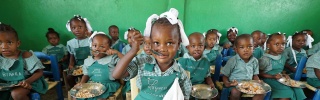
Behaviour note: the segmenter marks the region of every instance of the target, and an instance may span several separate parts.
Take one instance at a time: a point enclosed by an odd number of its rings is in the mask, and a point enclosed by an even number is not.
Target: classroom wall
[[[125,30],[132,26],[135,27],[143,32],[146,19],[153,13],[159,14],[173,7],[177,8],[179,11],[179,18],[184,22],[186,33],[189,34],[193,32],[203,32],[214,27],[224,34],[223,38],[225,38],[226,30],[232,26],[239,28],[240,33],[250,33],[255,30],[259,29],[267,33],[272,33],[280,31],[288,34],[292,34],[296,31],[304,29],[310,29],[314,31],[314,36],[317,43],[319,40],[319,36],[315,35],[320,32],[319,26],[316,22],[320,22],[320,8],[317,6],[320,4],[320,0],[32,0],[32,2],[29,0],[0,0],[0,22],[12,25],[17,30],[22,43],[21,49],[42,50],[48,43],[45,37],[45,33],[47,32],[47,28],[51,27],[61,34],[61,44],[66,44],[66,41],[74,37],[73,34],[67,31],[65,26],[66,22],[76,14],[80,14],[84,17],[88,18],[94,30],[103,31],[108,33],[108,26],[115,24],[120,27],[120,33],[123,34]],[[225,39],[220,40],[224,41]]]

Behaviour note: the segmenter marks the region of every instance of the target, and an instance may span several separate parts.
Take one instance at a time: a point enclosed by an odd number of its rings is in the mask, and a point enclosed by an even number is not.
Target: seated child
[[[309,58],[306,65],[307,75],[307,83],[314,87],[318,88],[319,90],[320,88],[320,61],[319,63],[320,57],[320,52],[318,52],[316,53]]]
[[[291,74],[289,73],[294,73],[296,72],[296,68],[298,64],[299,63],[302,56],[307,56],[306,51],[302,48],[308,44],[308,45],[312,42],[308,43],[307,44],[309,38],[308,37],[306,33],[302,33],[298,32],[299,33],[294,33],[294,35],[293,36],[289,36],[288,39],[287,45],[291,46],[287,48],[284,51],[284,55],[287,56],[288,56],[285,66],[285,69],[286,73]],[[295,75],[293,74],[289,75],[292,77]]]
[[[134,28],[130,28],[125,32],[124,37],[124,39],[128,41],[128,44],[126,45],[125,46],[122,50],[122,54],[126,54],[131,48],[131,44],[130,46],[131,40],[128,38],[132,38],[131,37],[133,33],[133,30],[137,30],[139,33],[140,31]]]
[[[229,54],[226,55],[230,57],[227,58],[229,58],[235,55],[237,53],[235,52],[234,52],[233,45],[238,33],[238,29],[234,27],[232,27],[228,29],[227,32],[227,36],[228,40],[224,43],[223,48],[226,49],[227,49]],[[233,52],[230,52],[230,50],[233,51]]]
[[[88,58],[89,55],[91,55],[88,41],[89,38],[85,35],[87,35],[86,33],[87,31],[91,31],[92,29],[90,25],[90,24],[86,18],[82,18],[80,15],[76,15],[67,22],[66,27],[69,30],[67,31],[71,31],[76,37],[72,39],[67,42],[67,49],[70,54],[69,67],[69,75],[67,76],[67,80],[69,87],[73,87],[76,83],[75,78],[76,80],[76,77],[72,75],[71,76],[73,69],[74,69],[84,64],[84,59]]]
[[[258,59],[263,56],[264,52],[264,50],[259,46],[261,43],[261,38],[263,35],[263,33],[261,31],[257,30],[255,32],[254,30],[251,34],[252,38],[253,38],[254,46],[253,56]]]
[[[13,85],[17,85],[18,86],[11,89],[12,90],[4,91],[0,91],[0,96],[1,100],[8,100],[12,99],[17,100],[25,100],[31,98],[28,96],[30,92],[37,92],[43,94],[47,92],[48,86],[47,82],[44,80],[43,75],[43,71],[44,67],[41,62],[34,54],[32,51],[29,51],[19,50],[18,46],[19,47],[21,43],[18,37],[18,35],[16,31],[11,26],[1,23],[0,24],[0,74],[0,83],[4,83]]]
[[[258,60],[254,57],[252,55],[253,50],[254,46],[252,37],[248,34],[242,34],[235,39],[234,46],[234,50],[235,50],[237,54],[229,59],[226,64],[221,71],[221,72],[224,76],[223,75],[223,80],[224,86],[228,88],[231,93],[230,94],[230,100],[240,100],[241,94],[241,92],[234,87],[238,85],[238,82],[242,81],[255,80],[259,80],[258,73],[259,75],[259,69]],[[264,98],[264,94],[258,94],[254,95],[253,100],[261,100]]]
[[[94,32],[89,39],[91,49],[92,57],[85,59],[83,67],[82,67],[84,76],[83,74],[81,81],[76,85],[80,85],[84,83],[91,82],[96,83],[100,83],[106,87],[107,89],[103,94],[97,97],[91,98],[89,98],[94,100],[99,99],[105,99],[115,93],[120,86],[120,85],[111,75],[113,70],[117,63],[119,59],[121,59],[123,55],[118,51],[114,50],[110,48],[111,42],[111,40],[105,33],[101,32]]]
[[[210,69],[210,63],[208,59],[204,57],[203,53],[204,49],[205,41],[203,35],[200,33],[196,32],[189,35],[188,40],[189,38],[189,44],[187,47],[187,48],[189,52],[184,54],[183,58],[180,58],[178,61],[180,65],[185,69],[183,70],[189,71],[191,75],[190,74],[190,79],[192,83],[192,85],[201,84],[205,83],[211,86],[211,88],[215,88],[211,78]]]
[[[111,26],[110,25],[108,29],[109,33],[110,37],[111,35],[112,43],[111,48],[116,50],[122,52],[123,47],[127,44],[123,42],[119,39],[119,29],[116,25],[112,25]]]
[[[179,92],[184,95],[174,95],[182,99],[189,99],[191,91],[191,83],[185,71],[175,59],[174,61],[174,57],[178,49],[179,49],[181,40],[184,46],[188,45],[188,41],[181,22],[177,17],[178,15],[176,9],[171,8],[169,12],[165,12],[158,17],[156,14],[151,15],[148,19],[146,24],[146,28],[144,34],[146,36],[150,36],[151,41],[152,53],[152,57],[134,58],[137,60],[132,60],[140,48],[143,38],[140,33],[135,31],[135,34],[131,37],[132,41],[132,48],[118,63],[113,73],[113,77],[117,79],[124,78],[126,81],[137,76],[137,87],[141,90],[135,100],[156,100],[169,99],[167,95],[174,94],[169,92],[169,87],[173,85],[179,85],[181,89],[177,89],[175,93]]]
[[[55,55],[57,57],[59,64],[59,66],[61,70],[66,68],[67,67],[66,62],[68,58],[68,55],[66,47],[62,44],[59,44],[60,39],[59,35],[60,34],[56,32],[53,28],[49,28],[47,33],[46,34],[47,41],[51,44],[47,46],[41,51],[44,53],[48,55]]]
[[[211,29],[207,31],[207,33],[206,31],[204,35],[205,39],[205,51],[204,49],[203,53],[206,57],[206,58],[210,57],[214,59],[215,59],[217,55],[221,53],[222,49],[223,48],[218,45],[219,44],[220,36],[221,38],[221,33],[220,33],[215,29]],[[215,64],[215,60],[213,60],[209,62],[211,63],[209,64],[213,65]],[[213,55],[207,56],[207,54],[208,54],[210,53]]]
[[[271,98],[273,99],[290,100],[288,99],[295,100],[302,100],[306,98],[302,89],[300,88],[295,88],[287,86],[277,81],[277,80],[281,78],[282,76],[280,73],[283,71],[286,60],[286,56],[282,54],[284,50],[286,42],[285,39],[285,35],[277,33],[273,33],[275,34],[270,35],[267,41],[267,48],[269,52],[264,54],[259,60],[259,68],[260,72],[259,76],[264,79],[262,80],[271,86]],[[287,77],[289,76],[285,75],[283,76]]]

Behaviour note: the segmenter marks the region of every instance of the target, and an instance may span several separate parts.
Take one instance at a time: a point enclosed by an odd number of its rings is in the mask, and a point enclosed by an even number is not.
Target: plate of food
[[[1,83],[0,84],[0,91],[3,91],[10,90],[12,87],[19,86],[15,84]]]
[[[263,82],[259,82],[258,80],[253,80],[249,81],[243,81],[239,82],[237,86],[236,85],[236,89],[244,93],[249,94],[264,94],[270,91],[271,91],[271,87],[267,84]]]
[[[209,85],[205,84],[196,84],[198,85],[193,85],[192,87],[191,96],[192,96],[198,99],[210,99],[216,97],[218,94],[218,90],[216,88],[212,89]]]
[[[278,79],[279,82],[283,84],[291,87],[304,88],[307,86],[303,83],[299,81],[292,80],[291,78],[281,77],[283,78]]]
[[[102,94],[106,91],[106,87],[103,85],[99,83],[86,83],[82,84],[78,86],[73,87],[70,91],[70,95],[75,98],[90,98],[98,96]]]
[[[80,66],[78,67],[72,71],[72,75],[74,76],[78,76],[83,75],[83,73],[82,66]]]

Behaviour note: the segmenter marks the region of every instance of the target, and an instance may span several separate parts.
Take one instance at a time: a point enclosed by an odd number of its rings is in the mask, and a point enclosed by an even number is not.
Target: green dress
[[[141,89],[139,93],[135,99],[136,100],[162,100],[162,99],[168,91],[173,83],[175,78],[180,76],[181,73],[175,72],[173,74],[166,76],[160,76],[162,77],[156,76],[142,76],[141,79]],[[154,68],[152,68],[156,65],[147,63],[144,68],[145,71],[149,71],[152,72]]]
[[[65,46],[61,44],[60,44],[56,46],[49,45],[45,47],[42,51],[43,52],[48,55],[53,55],[57,57],[57,61],[60,61],[66,54],[67,56],[67,51]],[[68,65],[67,66],[67,62],[59,62],[59,64],[61,64],[63,69],[66,69]],[[50,70],[52,69],[50,68],[49,68]]]
[[[205,49],[203,53],[204,54],[204,58],[205,57],[209,60],[210,64],[211,65],[215,65],[215,60],[218,54],[220,54],[222,50],[222,46],[221,48],[220,46],[216,44],[211,50],[209,50]]]
[[[263,81],[270,85],[272,89],[271,96],[271,98],[289,98],[292,100],[302,100],[306,98],[302,89],[300,88],[295,88],[287,86],[279,82],[275,79],[272,79],[264,78]],[[283,71],[286,59],[286,57],[281,55],[276,56],[268,55],[270,54],[265,54],[264,56],[259,59],[260,70],[264,71],[267,74],[273,75],[281,73]]]
[[[201,58],[198,60],[197,61],[191,58],[180,58],[178,61],[179,63],[184,69],[185,70],[190,72],[190,79],[193,85],[200,84],[204,83],[205,82],[205,78],[210,77],[210,62],[205,58]]]
[[[18,60],[3,58],[4,57],[0,56],[0,64],[1,65],[0,72],[0,82],[3,83],[13,84],[17,84],[22,81],[32,76],[33,72],[40,68],[44,68],[41,63],[39,59],[37,59],[34,55],[28,58],[22,58],[22,55],[23,51],[21,51],[19,55]],[[45,81],[43,77],[41,77],[32,83],[31,84],[32,87],[31,92],[37,92],[43,94],[45,94],[48,89],[48,85],[46,81]],[[4,100],[6,100],[10,99],[11,96],[10,91],[0,91],[0,98]]]
[[[123,42],[119,40],[121,39],[119,39],[113,44],[112,44],[111,48],[117,50],[118,51],[122,51],[123,48],[126,44]],[[121,47],[122,45],[122,49]],[[121,46],[120,47],[120,45],[121,45]]]
[[[300,61],[303,56],[307,57],[306,51],[303,49],[301,49],[301,52],[299,52],[295,50],[293,50],[295,55],[295,56],[293,55],[292,48],[290,47],[286,48],[284,51],[284,55],[287,56],[287,62],[290,66],[291,67],[296,67]],[[294,76],[291,71],[285,68],[287,74],[291,74],[290,77],[293,78]],[[294,58],[294,56],[296,58],[296,62]]]
[[[320,81],[318,77],[316,75],[314,71],[314,69],[320,69],[320,65],[319,67],[320,63],[319,61],[320,59],[320,52],[318,52],[316,53],[309,58],[306,64],[307,76],[307,83],[314,87],[320,87]]]
[[[259,46],[255,48],[253,54],[254,57],[258,59],[262,57],[264,53],[264,50]]]

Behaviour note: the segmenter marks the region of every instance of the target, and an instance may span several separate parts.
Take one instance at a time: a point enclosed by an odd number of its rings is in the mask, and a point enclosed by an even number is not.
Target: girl
[[[184,54],[183,58],[180,58],[178,61],[179,63],[185,70],[191,72],[190,79],[193,85],[199,84],[206,83],[212,87],[210,88],[215,88],[211,78],[210,69],[210,64],[209,60],[204,57],[203,54],[205,42],[203,35],[201,33],[195,32],[188,36],[189,42],[190,43],[187,47],[187,48],[189,52]]]
[[[66,25],[67,29],[73,33],[73,34],[77,37],[72,39],[67,42],[67,49],[70,54],[69,66],[69,70],[72,71],[76,67],[83,65],[84,61],[90,54],[90,50],[88,40],[89,39],[86,35],[86,32],[91,31],[92,31],[92,29],[89,22],[86,18],[82,18],[80,15],[76,15],[68,21]],[[69,86],[72,87],[76,84],[75,77],[71,75],[68,75],[67,77]],[[72,73],[71,71],[70,73],[68,74]]]
[[[59,35],[60,34],[56,32],[53,28],[49,28],[47,33],[46,34],[47,41],[51,44],[47,46],[41,51],[44,53],[50,55],[56,55],[57,58],[59,62],[60,66],[65,67],[67,66],[62,66],[62,64],[66,64],[62,62],[68,61],[67,60],[68,56],[66,55],[68,55],[66,47],[62,44],[59,44],[60,39]]]
[[[206,58],[210,57],[215,59],[216,56],[221,53],[222,49],[223,48],[218,45],[219,44],[220,36],[221,38],[221,33],[217,32],[219,31],[215,29],[211,29],[209,30],[208,31],[204,33],[205,41],[205,51],[204,49],[203,53],[206,57]],[[215,61],[213,60],[209,62],[211,63],[209,64],[214,65],[215,63]],[[209,56],[206,55],[210,53],[210,54],[214,54]]]
[[[151,47],[152,55],[155,59],[151,57],[135,58],[135,61],[131,61],[139,50],[139,45],[143,39],[141,35],[137,32],[131,37],[132,41],[132,48],[118,63],[113,73],[113,77],[117,79],[124,78],[127,80],[136,76],[137,76],[137,86],[140,90],[139,95],[134,99],[139,100],[162,100],[173,99],[167,96],[175,93],[168,92],[169,88],[168,87],[173,85],[175,86],[179,85],[181,89],[177,89],[175,90],[178,95],[174,95],[180,99],[188,99],[191,92],[191,83],[185,72],[181,66],[174,59],[175,54],[179,48],[181,39],[184,46],[188,45],[188,41],[181,22],[178,18],[177,20],[178,12],[176,9],[171,8],[170,11],[164,13],[160,15],[160,17],[155,14],[149,17],[146,23],[145,36],[150,36],[152,45]]]
[[[307,56],[306,52],[303,48],[306,44],[311,46],[312,41],[310,41],[312,37],[309,35],[305,33],[296,32],[293,36],[289,36],[287,45],[291,46],[290,47],[285,49],[284,52],[285,56],[288,56],[285,67],[288,74],[291,73],[295,73],[296,71],[296,67],[302,56]],[[291,76],[292,78],[294,74],[292,74]]]
[[[270,85],[272,90],[271,97],[271,98],[275,99],[286,100],[292,99],[290,100],[302,100],[306,98],[302,89],[300,88],[294,88],[284,85],[281,83],[277,81],[277,80],[281,78],[281,74],[280,74],[283,70],[286,60],[286,56],[282,54],[285,47],[286,42],[285,39],[285,35],[277,33],[273,33],[275,34],[270,35],[267,41],[267,48],[269,52],[265,54],[259,59],[259,63],[260,77],[262,77],[264,82],[265,82]],[[287,75],[284,76],[288,77]]]
[[[137,29],[133,28],[129,28],[125,33],[124,35],[124,39],[128,41],[128,43],[122,50],[122,54],[126,54],[131,48],[131,39],[128,38],[131,38],[133,31]],[[136,31],[141,32],[139,30]]]
[[[258,76],[259,72],[258,60],[254,57],[252,55],[253,50],[253,46],[254,46],[252,37],[248,34],[242,34],[235,39],[234,46],[235,51],[237,54],[229,59],[226,64],[221,71],[223,75],[223,82],[225,87],[227,87],[230,92],[230,100],[240,100],[241,94],[241,92],[234,87],[238,85],[238,81],[258,80],[260,80]],[[258,94],[254,95],[253,100],[261,100],[264,98],[264,94]]]
[[[43,76],[43,70],[42,70],[44,67],[39,59],[34,55],[32,51],[27,51],[19,50],[18,47],[19,47],[21,42],[19,40],[17,32],[11,26],[4,24],[0,24],[0,55],[1,53],[0,60],[0,67],[1,65],[0,72],[0,83],[5,83],[14,85],[18,86],[11,89],[13,90],[7,91],[0,91],[0,98],[3,100],[10,100],[11,95],[11,99],[18,100],[27,100],[31,97],[27,97],[32,90],[33,91],[44,94],[48,90],[48,86],[46,82],[42,76]]]
[[[109,25],[108,32],[109,30],[109,35],[110,35],[112,40],[112,44],[111,48],[121,52],[123,48],[126,44],[120,40],[118,35],[119,33],[119,28],[115,25],[111,25],[110,27]]]
[[[119,59],[121,59],[123,55],[118,51],[114,50],[110,48],[111,43],[112,43],[110,38],[102,32],[95,32],[89,39],[93,57],[88,57],[90,58],[85,59],[83,67],[83,74],[81,81],[76,85],[81,85],[81,84],[89,82],[100,83],[104,85],[107,89],[103,94],[99,96],[94,98],[89,98],[94,100],[99,99],[105,99],[109,97],[111,95],[116,92],[116,91],[120,86],[120,85],[111,75],[113,70]]]
[[[263,35],[261,31],[257,30],[255,32],[254,30],[251,34],[251,35],[253,39],[254,45],[254,49],[253,56],[258,59],[264,54],[264,53],[263,49],[259,46],[261,43],[261,39],[262,35]]]
[[[227,38],[228,40],[224,43],[223,47],[224,49],[228,49],[233,46],[233,44],[236,38],[238,33],[238,29],[236,27],[232,27],[228,29],[227,32]]]
[[[307,73],[307,83],[314,87],[318,88],[319,90],[320,88],[320,65],[319,67],[320,63],[319,61],[320,59],[320,52],[317,52],[317,53],[311,56],[308,60],[306,65]]]

